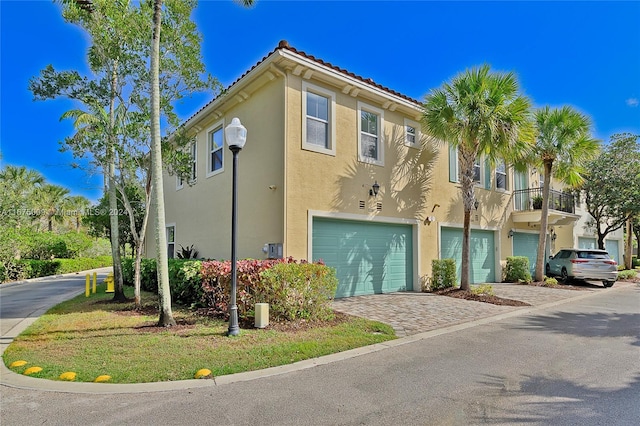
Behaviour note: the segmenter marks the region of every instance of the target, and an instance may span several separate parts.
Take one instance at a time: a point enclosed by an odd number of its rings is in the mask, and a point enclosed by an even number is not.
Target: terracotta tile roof
[[[206,104],[184,122],[187,122],[196,116],[225,93],[253,70],[261,64],[270,56],[278,50],[287,50],[322,65],[332,69],[340,73],[360,81],[368,85],[375,87],[388,93],[406,100],[419,106],[421,105],[421,102],[415,99],[387,87],[377,83],[372,79],[363,77],[325,61],[312,55],[310,55],[289,45],[288,41],[282,39],[276,48],[271,51],[238,78],[225,89],[223,93]]]

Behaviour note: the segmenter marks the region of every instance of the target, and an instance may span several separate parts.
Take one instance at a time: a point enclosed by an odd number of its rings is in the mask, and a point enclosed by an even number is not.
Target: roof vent
[[[281,40],[278,45],[278,48],[289,48],[290,46],[287,40]]]

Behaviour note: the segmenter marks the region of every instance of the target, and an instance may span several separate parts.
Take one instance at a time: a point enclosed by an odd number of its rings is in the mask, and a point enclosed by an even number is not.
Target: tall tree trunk
[[[543,192],[542,196],[543,200],[541,214],[541,220],[535,272],[535,281],[541,281],[544,279],[545,271],[545,255],[549,208],[549,199],[551,175],[553,162],[545,159],[544,164],[544,177]]]
[[[625,269],[629,270],[633,269],[632,254],[633,227],[633,222],[631,218],[627,219],[626,233],[625,256],[624,255],[625,263]]]
[[[109,200],[111,236],[111,248],[113,260],[114,284],[114,295],[113,300],[120,301],[125,301],[121,258],[119,249],[120,245],[119,238],[119,226],[117,200],[117,192],[115,178],[115,150],[116,140],[114,131],[115,127],[115,107],[117,83],[117,61],[114,61],[113,66],[111,82],[111,87],[109,113],[110,118],[108,141],[108,160]]]
[[[163,185],[160,122],[159,58],[160,42],[162,0],[154,0],[152,49],[151,54],[151,133],[152,143],[151,147],[152,167],[152,178],[154,190],[152,196],[155,213],[155,234],[157,257],[157,272],[160,313],[158,325],[167,327],[177,325],[172,315],[170,287],[168,269],[168,260]]]

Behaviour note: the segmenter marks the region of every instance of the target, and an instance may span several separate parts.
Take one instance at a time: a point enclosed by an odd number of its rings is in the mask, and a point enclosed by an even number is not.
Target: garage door
[[[585,249],[597,249],[596,238],[579,237],[578,240],[578,248]]]
[[[470,279],[472,283],[478,283],[495,282],[495,251],[494,232],[490,231],[471,230],[470,242],[471,254]],[[456,260],[458,282],[460,280],[462,251],[462,229],[456,228],[441,228],[441,258],[452,258]]]
[[[610,256],[619,264],[620,264],[619,246],[619,241],[617,240],[605,240],[605,247]]]
[[[523,233],[515,232],[513,235],[513,256],[523,256],[529,258],[530,270],[533,277],[535,274],[535,267],[537,259],[537,252],[539,240],[539,234]]]
[[[336,269],[339,282],[336,294],[337,298],[351,296],[409,290],[413,289],[413,273],[412,226],[406,225],[315,218],[313,222],[312,255],[314,261],[321,259],[328,265]]]

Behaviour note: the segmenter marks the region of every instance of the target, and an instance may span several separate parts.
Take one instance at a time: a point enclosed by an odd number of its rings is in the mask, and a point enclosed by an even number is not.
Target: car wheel
[[[614,283],[613,281],[603,281],[603,284],[605,288],[613,287]]]
[[[546,264],[545,273],[547,277],[551,277],[552,276],[551,273],[549,264]]]
[[[567,282],[569,281],[569,277],[566,268],[562,268],[561,273],[561,278],[563,282]]]

